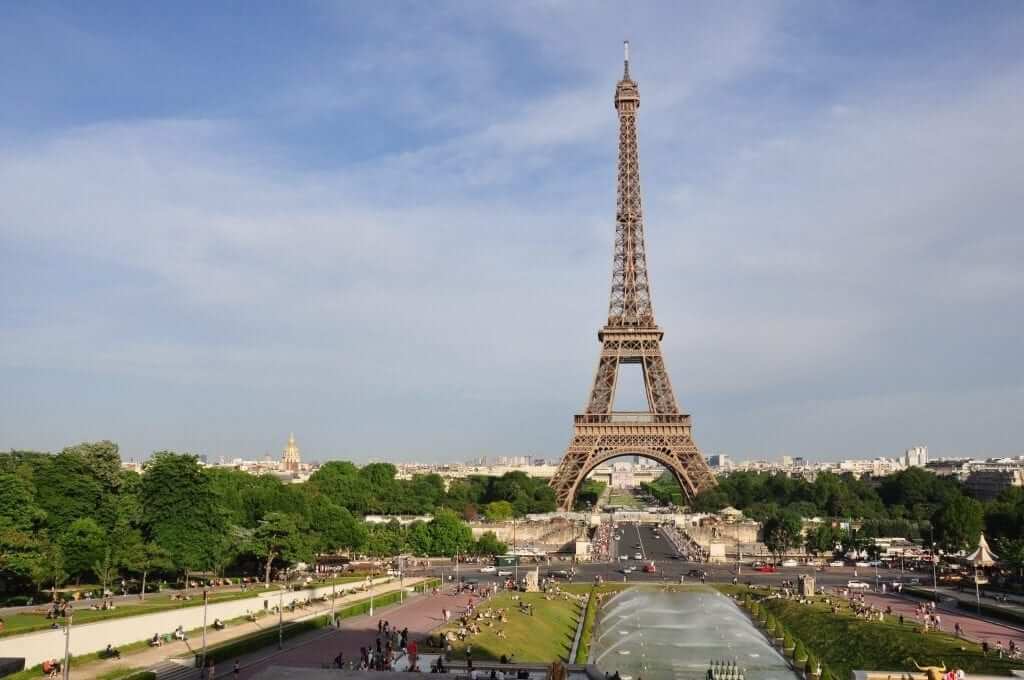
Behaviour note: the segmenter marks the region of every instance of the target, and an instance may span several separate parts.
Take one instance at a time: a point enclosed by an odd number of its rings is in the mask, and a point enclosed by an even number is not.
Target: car
[[[858,561],[853,565],[856,567],[868,567],[872,566],[870,562],[864,561]]]
[[[633,556],[633,559],[638,560],[642,560],[643,556],[640,552],[636,552]]]
[[[654,562],[643,565],[643,571],[646,573],[656,573],[656,567]]]
[[[777,570],[775,566],[766,564],[756,568],[756,571],[763,573],[775,573]]]
[[[697,569],[690,569],[687,573],[688,578],[689,577],[698,578],[701,576],[701,572]]]
[[[847,588],[860,590],[863,589],[869,589],[870,585],[863,581],[855,580],[851,580],[847,582]]]
[[[626,566],[621,569],[620,572],[627,575],[633,573],[635,570],[635,568],[631,566]]]
[[[798,565],[797,560],[792,559],[789,559],[782,561],[781,566],[784,567],[797,567]]]
[[[912,578],[906,578],[904,582],[908,585],[920,585],[920,579],[911,577]]]
[[[488,565],[480,568],[479,571],[481,573],[488,574],[492,574],[497,573],[497,567],[492,565]]]
[[[833,560],[828,563],[828,566],[833,567],[841,567],[845,566],[845,562],[841,560]]]
[[[618,556],[618,559],[621,561],[628,560],[628,556],[624,554],[622,554]]]
[[[566,570],[558,570],[549,572],[548,576],[555,578],[569,578],[570,572]]]
[[[502,569],[497,571],[497,576],[502,577],[508,577],[513,575],[513,570]]]

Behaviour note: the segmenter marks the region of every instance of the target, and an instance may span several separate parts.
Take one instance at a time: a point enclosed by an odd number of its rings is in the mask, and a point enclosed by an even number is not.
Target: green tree
[[[487,520],[492,522],[508,520],[512,518],[514,513],[513,505],[508,501],[501,500],[488,503],[484,508],[484,514]]]
[[[141,522],[145,538],[162,546],[178,569],[184,570],[187,583],[190,570],[212,567],[216,560],[220,539],[225,535],[226,525],[224,513],[218,508],[210,477],[202,470],[195,455],[166,452],[155,452],[146,464],[141,486]]]
[[[799,545],[802,533],[802,525],[800,517],[794,513],[785,511],[767,519],[763,524],[763,541],[770,552],[778,557],[786,553],[789,549]]]
[[[984,525],[984,513],[983,506],[975,499],[960,495],[956,495],[943,504],[932,516],[936,539],[949,551],[954,552],[971,548],[976,546]]]
[[[142,541],[141,534],[137,534],[124,546],[121,556],[121,565],[129,571],[140,574],[141,580],[140,598],[145,600],[147,576],[154,571],[170,571],[174,566],[167,551],[155,543]]]
[[[496,534],[492,531],[486,531],[477,540],[473,550],[474,554],[482,556],[491,556],[504,554],[508,551],[506,544],[498,540]]]
[[[113,578],[116,571],[116,564],[112,558],[110,545],[107,545],[103,551],[103,556],[92,564],[92,570],[100,582],[102,595],[105,597],[109,589],[109,585]]]
[[[40,527],[46,516],[44,511],[35,503],[35,490],[31,483],[13,474],[3,472],[0,476],[0,519],[6,519],[11,527],[19,530],[32,531]]]
[[[443,510],[438,512],[428,524],[431,537],[432,554],[451,557],[457,554],[465,554],[470,551],[474,543],[471,530],[454,512]]]
[[[367,539],[367,531],[364,523],[356,518],[346,509],[326,499],[321,499],[321,501],[312,505],[312,526],[316,528],[317,536],[317,549],[322,552],[328,552],[340,550],[354,550],[363,546]]]
[[[71,523],[61,536],[59,540],[60,549],[64,557],[64,568],[76,579],[76,583],[80,583],[82,576],[89,573],[98,562],[102,559],[107,546],[106,534],[92,518],[80,518]]]
[[[253,548],[255,553],[265,560],[265,585],[269,587],[272,567],[274,560],[278,559],[286,563],[298,561],[308,554],[296,516],[277,512],[267,514],[260,522],[253,535]]]
[[[51,591],[52,599],[56,600],[56,588],[65,582],[69,575],[65,567],[65,559],[63,551],[58,543],[45,540],[39,544],[38,554],[39,558],[32,566],[32,579],[42,591],[44,584],[50,583],[52,587]]]
[[[1001,540],[998,544],[999,557],[1004,563],[1016,572],[1018,579],[1024,578],[1024,538],[1009,538]]]

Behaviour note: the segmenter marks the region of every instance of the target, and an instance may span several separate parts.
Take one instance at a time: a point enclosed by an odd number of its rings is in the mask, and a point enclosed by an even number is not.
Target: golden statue
[[[913,658],[909,659],[912,661],[917,669],[926,673],[928,680],[943,680],[945,674],[947,670],[944,663],[941,667],[937,666],[920,666]]]

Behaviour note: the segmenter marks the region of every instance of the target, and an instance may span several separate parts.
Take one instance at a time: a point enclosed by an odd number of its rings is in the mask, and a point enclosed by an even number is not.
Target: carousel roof
[[[983,533],[981,533],[977,549],[965,559],[975,566],[991,566],[997,561],[998,556],[991,552]]]

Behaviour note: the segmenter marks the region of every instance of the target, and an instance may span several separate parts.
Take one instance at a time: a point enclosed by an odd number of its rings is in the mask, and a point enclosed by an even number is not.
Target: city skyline
[[[282,434],[294,429],[311,459],[464,459],[478,455],[560,456],[592,376],[594,332],[605,316],[615,209],[614,83],[621,73],[621,39],[631,39],[634,74],[644,91],[639,140],[654,305],[667,334],[663,352],[683,409],[695,416],[695,437],[706,453],[815,459],[891,455],[926,442],[933,457],[1018,455],[1024,376],[1017,345],[1024,332],[1019,214],[1024,78],[1024,9],[1010,2],[933,8],[781,7],[651,6],[636,13],[533,6],[460,12],[306,6],[286,12],[267,4],[242,16],[198,5],[117,14],[58,3],[0,9],[0,71],[14,105],[0,112],[0,376],[0,448],[58,450],[81,440],[112,439],[128,458],[168,449],[231,457],[279,450]]]

